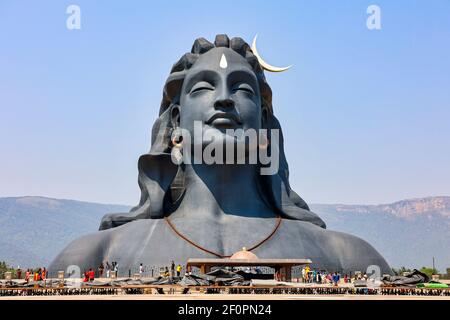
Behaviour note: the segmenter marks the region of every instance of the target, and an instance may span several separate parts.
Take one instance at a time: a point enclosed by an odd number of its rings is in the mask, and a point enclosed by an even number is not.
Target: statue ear
[[[171,123],[173,128],[178,128],[180,124],[180,110],[179,105],[173,105],[171,108]]]

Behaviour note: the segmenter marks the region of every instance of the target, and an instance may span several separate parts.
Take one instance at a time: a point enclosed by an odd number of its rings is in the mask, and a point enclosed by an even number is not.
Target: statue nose
[[[219,108],[227,109],[234,108],[235,104],[233,100],[229,99],[220,99],[215,102],[214,107],[216,109],[221,109]]]

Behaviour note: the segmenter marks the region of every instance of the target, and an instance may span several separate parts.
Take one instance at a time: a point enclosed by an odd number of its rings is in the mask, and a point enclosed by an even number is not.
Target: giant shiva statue
[[[207,258],[228,257],[243,247],[262,258],[310,258],[315,267],[332,271],[348,272],[358,270],[365,271],[369,265],[378,265],[382,273],[391,273],[389,266],[381,255],[366,241],[348,234],[327,230],[325,224],[290,187],[288,165],[285,157],[281,127],[274,114],[271,89],[266,80],[263,70],[280,71],[285,69],[270,68],[260,57],[257,51],[240,38],[229,39],[226,35],[217,35],[213,44],[203,38],[196,39],[190,52],[185,54],[173,66],[164,87],[159,117],[153,125],[150,151],[139,158],[138,165],[141,196],[139,204],[127,213],[106,215],[102,220],[98,232],[86,235],[72,242],[55,258],[50,267],[50,271],[65,270],[70,265],[77,265],[82,269],[95,268],[105,261],[116,261],[125,270],[136,268],[139,264],[161,266],[173,260],[183,264],[190,258]],[[219,153],[218,148],[208,153],[218,161],[202,161],[202,151],[207,151],[212,141],[228,146],[244,140],[245,148],[243,153],[227,151]],[[269,163],[244,161],[254,150],[264,150],[277,164],[276,169],[262,174],[261,168],[268,169]],[[229,136],[232,130],[264,132],[258,139],[256,147],[252,147],[247,136]],[[231,154],[232,161],[220,161]],[[201,151],[197,155],[193,150]]]

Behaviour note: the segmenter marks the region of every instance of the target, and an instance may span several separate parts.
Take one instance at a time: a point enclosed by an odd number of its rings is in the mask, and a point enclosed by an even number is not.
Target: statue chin
[[[207,131],[210,133],[203,135],[202,139],[194,139],[187,149],[183,143],[183,152],[185,163],[203,164],[207,165],[216,164],[237,164],[241,165],[248,164],[257,164],[258,160],[258,142],[256,141],[250,142],[242,136],[240,134],[236,135],[228,133],[219,129],[211,128]]]

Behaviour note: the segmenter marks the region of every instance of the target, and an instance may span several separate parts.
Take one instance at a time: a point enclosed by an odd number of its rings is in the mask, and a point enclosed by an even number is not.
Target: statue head
[[[215,139],[219,138],[227,129],[258,130],[266,127],[271,111],[271,92],[257,59],[251,51],[249,46],[240,38],[229,39],[226,35],[218,35],[213,44],[202,38],[196,40],[190,52],[185,54],[173,67],[165,86],[160,112],[160,115],[168,111],[170,115],[172,128],[181,128],[189,133],[190,138],[194,136],[194,123],[201,123],[202,129],[209,130],[209,138],[202,136],[202,142],[207,142],[211,140],[211,131]]]
[[[283,148],[283,138],[280,125],[273,113],[272,102],[272,91],[265,78],[263,69],[247,43],[239,37],[230,39],[225,35],[217,35],[214,44],[202,38],[195,40],[191,52],[184,54],[173,66],[164,87],[159,116],[152,129],[152,144],[150,152],[141,156],[138,162],[139,176],[138,181],[141,191],[140,203],[127,214],[108,214],[102,220],[100,229],[111,228],[138,219],[162,219],[167,213],[167,205],[175,200],[171,191],[184,189],[182,176],[183,166],[173,163],[171,156],[173,145],[172,136],[174,129],[181,128],[194,135],[194,123],[199,122],[203,127],[215,130],[218,136],[223,136],[226,129],[275,129],[279,131],[278,141],[272,141],[268,134],[269,144],[276,144],[279,157],[279,166],[276,174],[260,177],[259,182],[266,201],[284,218],[308,221],[325,228],[324,222],[315,214],[310,211],[306,203],[290,188],[288,178],[289,171]]]

